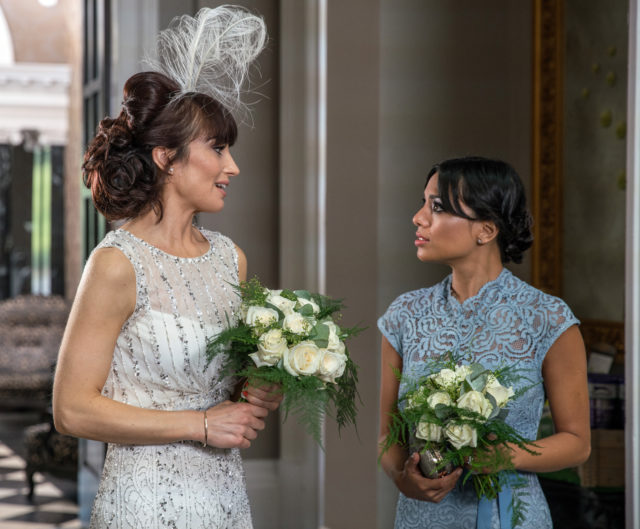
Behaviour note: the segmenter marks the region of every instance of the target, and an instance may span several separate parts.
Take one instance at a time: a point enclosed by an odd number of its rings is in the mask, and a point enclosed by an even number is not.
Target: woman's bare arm
[[[71,312],[60,350],[53,391],[53,405],[56,428],[62,433],[109,442],[128,444],[158,444],[184,440],[204,441],[203,413],[195,410],[175,411],[148,410],[118,402],[101,395],[102,389],[109,373],[116,341],[122,326],[133,312],[136,300],[135,274],[131,264],[118,249],[106,248],[95,251],[87,264]],[[209,427],[208,441],[210,445],[222,447],[247,447],[264,425],[262,418],[267,414],[265,409],[247,403],[237,404],[226,402],[207,410]]]
[[[548,472],[579,465],[590,456],[590,429],[589,406],[585,347],[578,326],[572,326],[559,337],[547,353],[543,364],[542,373],[556,433],[536,442],[538,455],[533,455],[516,447],[512,449],[512,460],[516,469],[534,472]]]

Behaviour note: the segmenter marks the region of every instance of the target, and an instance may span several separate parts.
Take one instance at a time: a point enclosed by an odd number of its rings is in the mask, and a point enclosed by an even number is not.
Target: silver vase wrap
[[[411,452],[418,452],[420,457],[419,467],[424,476],[430,479],[435,479],[451,473],[454,469],[453,463],[448,463],[444,466],[441,466],[443,459],[441,452],[436,448],[432,447],[425,450],[426,441],[415,437],[415,435],[411,435]]]

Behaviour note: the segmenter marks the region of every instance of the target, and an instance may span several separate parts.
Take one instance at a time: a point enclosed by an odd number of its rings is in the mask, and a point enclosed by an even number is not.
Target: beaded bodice
[[[121,229],[109,233],[98,248],[111,246],[120,249],[134,266],[136,278],[136,306],[133,314],[123,326],[115,348],[111,371],[104,387],[103,394],[115,400],[146,408],[168,409],[203,408],[228,398],[229,382],[217,378],[221,357],[207,367],[205,354],[206,340],[222,330],[227,324],[227,318],[233,323],[240,299],[231,286],[238,283],[236,250],[230,239],[218,233],[203,231],[210,243],[210,248],[203,256],[192,258],[183,258],[172,256],[136,237],[126,230]]]

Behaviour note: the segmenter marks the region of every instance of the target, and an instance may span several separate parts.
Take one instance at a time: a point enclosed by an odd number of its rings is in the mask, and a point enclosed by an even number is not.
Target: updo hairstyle
[[[190,142],[198,138],[215,138],[217,143],[233,145],[237,137],[237,125],[231,114],[218,102],[210,96],[200,93],[190,93],[177,95],[179,88],[175,82],[163,74],[152,72],[141,72],[130,77],[125,84],[121,113],[114,119],[107,117],[100,122],[96,135],[89,145],[82,166],[84,184],[91,190],[93,201],[97,210],[110,220],[132,218],[145,213],[152,209],[162,218],[163,211],[161,192],[167,174],[153,162],[152,155],[153,147],[165,147],[172,153],[169,163],[188,159]]]
[[[471,220],[492,221],[498,229],[497,241],[500,249],[502,263],[512,262],[521,263],[524,251],[530,247],[533,241],[531,216],[527,209],[524,189],[521,179],[515,170],[505,162],[478,157],[465,157],[445,161],[433,166],[427,177],[427,183],[434,174],[438,174],[439,197],[441,201],[443,210],[453,215]],[[472,210],[473,216],[467,215],[462,208],[462,203]]]

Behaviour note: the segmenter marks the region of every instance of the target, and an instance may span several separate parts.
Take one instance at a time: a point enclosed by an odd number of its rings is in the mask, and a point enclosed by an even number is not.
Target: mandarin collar
[[[443,290],[442,294],[447,304],[452,308],[461,309],[473,308],[483,301],[491,298],[501,290],[503,285],[508,281],[512,274],[507,268],[503,267],[499,275],[493,280],[487,282],[481,287],[477,294],[467,299],[461,303],[454,297],[451,290],[452,274],[448,275],[443,283]]]

